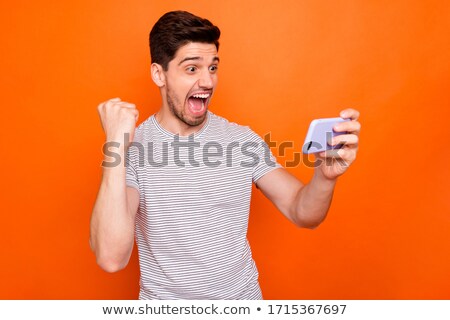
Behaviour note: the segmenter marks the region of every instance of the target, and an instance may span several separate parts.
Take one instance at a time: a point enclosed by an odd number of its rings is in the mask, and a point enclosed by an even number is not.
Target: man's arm
[[[281,168],[272,171],[260,178],[256,183],[257,186],[269,200],[271,200],[275,205],[287,218],[300,227],[311,228],[315,228],[325,219],[330,206],[337,178],[345,172],[355,159],[358,148],[359,134],[361,126],[357,120],[359,116],[359,112],[353,109],[348,109],[341,112],[341,118],[349,118],[352,120],[336,125],[335,131],[348,133],[337,136],[333,138],[332,145],[343,144],[342,148],[338,150],[330,150],[316,155],[316,160],[321,162],[316,168],[312,179],[306,186],[286,170]]]
[[[320,173],[316,172],[312,180],[306,186],[295,177],[283,168],[279,168],[268,173],[257,181],[257,186],[263,193],[288,219],[299,227],[310,228],[315,228],[324,220],[330,206],[336,180],[327,180],[320,176]]]
[[[126,186],[126,168],[123,162],[129,145],[133,138],[138,112],[133,104],[123,102],[116,98],[100,104],[98,109],[103,128],[106,134],[106,141],[119,143],[117,152],[120,156],[121,162],[113,167],[103,167],[103,176],[96,202],[92,213],[90,231],[90,245],[96,256],[97,262],[105,271],[114,272],[121,270],[127,265],[134,245],[134,236],[135,218],[139,203],[139,194],[137,190]],[[125,133],[130,133],[130,141],[125,146],[123,139]],[[113,159],[105,158],[106,163]]]
[[[99,191],[92,215],[91,222],[91,229],[90,241],[91,247],[97,257],[97,262],[101,268],[108,272],[115,272],[121,270],[127,265],[132,252],[134,241],[135,218],[139,203],[139,194],[137,190],[126,186],[125,181],[125,169],[122,165],[121,167],[104,169],[103,176]]]

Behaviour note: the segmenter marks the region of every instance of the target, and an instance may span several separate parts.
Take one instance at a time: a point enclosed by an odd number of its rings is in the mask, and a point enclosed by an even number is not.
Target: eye
[[[193,73],[198,69],[194,66],[190,66],[186,68],[186,71],[189,73]]]
[[[213,65],[209,67],[210,72],[216,72],[218,68],[218,66],[217,65]]]

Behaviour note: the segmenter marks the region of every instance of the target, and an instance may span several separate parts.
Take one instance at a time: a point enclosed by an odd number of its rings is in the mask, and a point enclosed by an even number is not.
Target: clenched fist
[[[120,98],[116,98],[105,101],[97,106],[103,129],[106,135],[106,142],[115,141],[121,143],[124,139],[125,134],[129,133],[129,140],[124,147],[127,148],[133,140],[137,120],[138,120],[139,113],[135,105],[127,102],[121,101]]]

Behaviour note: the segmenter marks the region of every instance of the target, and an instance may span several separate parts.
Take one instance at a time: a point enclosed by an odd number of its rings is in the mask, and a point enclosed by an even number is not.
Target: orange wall
[[[62,1],[9,1],[1,7],[1,122],[3,133],[1,153],[2,169],[2,206],[0,270],[0,298],[19,299],[133,299],[137,297],[139,271],[135,253],[127,269],[116,274],[107,274],[98,268],[88,245],[90,215],[100,182],[103,134],[95,107],[99,102],[117,96],[137,104],[141,122],[157,110],[160,102],[159,93],[150,78],[147,39],[150,28],[165,11],[184,9],[208,18],[222,29],[220,81],[211,110],[234,121],[248,125],[262,135],[270,131],[276,141],[293,140],[298,151],[312,118],[337,116],[341,108],[352,107],[359,109],[363,126],[359,156],[353,167],[339,180],[331,210],[325,223],[316,230],[295,229],[255,188],[249,235],[265,298],[272,299],[450,299],[450,172],[449,168],[450,78],[450,5],[444,1],[187,1]],[[306,183],[312,175],[312,169],[300,166],[288,169]],[[282,164],[289,157],[279,157]]]

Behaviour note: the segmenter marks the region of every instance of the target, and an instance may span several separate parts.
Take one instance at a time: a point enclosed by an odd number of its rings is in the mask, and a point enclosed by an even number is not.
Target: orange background
[[[161,98],[149,75],[148,33],[154,23],[166,11],[184,9],[209,19],[222,29],[219,85],[210,110],[233,121],[250,126],[261,135],[271,131],[273,141],[295,141],[296,151],[300,149],[310,121],[315,118],[338,116],[340,109],[351,107],[361,110],[361,145],[357,161],[339,181],[327,220],[316,230],[296,229],[255,189],[252,205],[249,235],[265,299],[450,299],[450,191],[449,184],[450,62],[450,6],[447,1],[170,1],[44,1],[3,1],[1,11],[1,57],[2,205],[0,272],[0,299],[136,299],[138,294],[139,273],[136,252],[125,270],[110,275],[98,267],[88,245],[90,216],[100,182],[103,135],[96,108],[99,102],[115,97],[135,103],[141,112],[139,123],[158,110]],[[313,169],[300,165],[289,170],[306,183],[312,177]],[[278,161],[289,160],[289,154]]]

